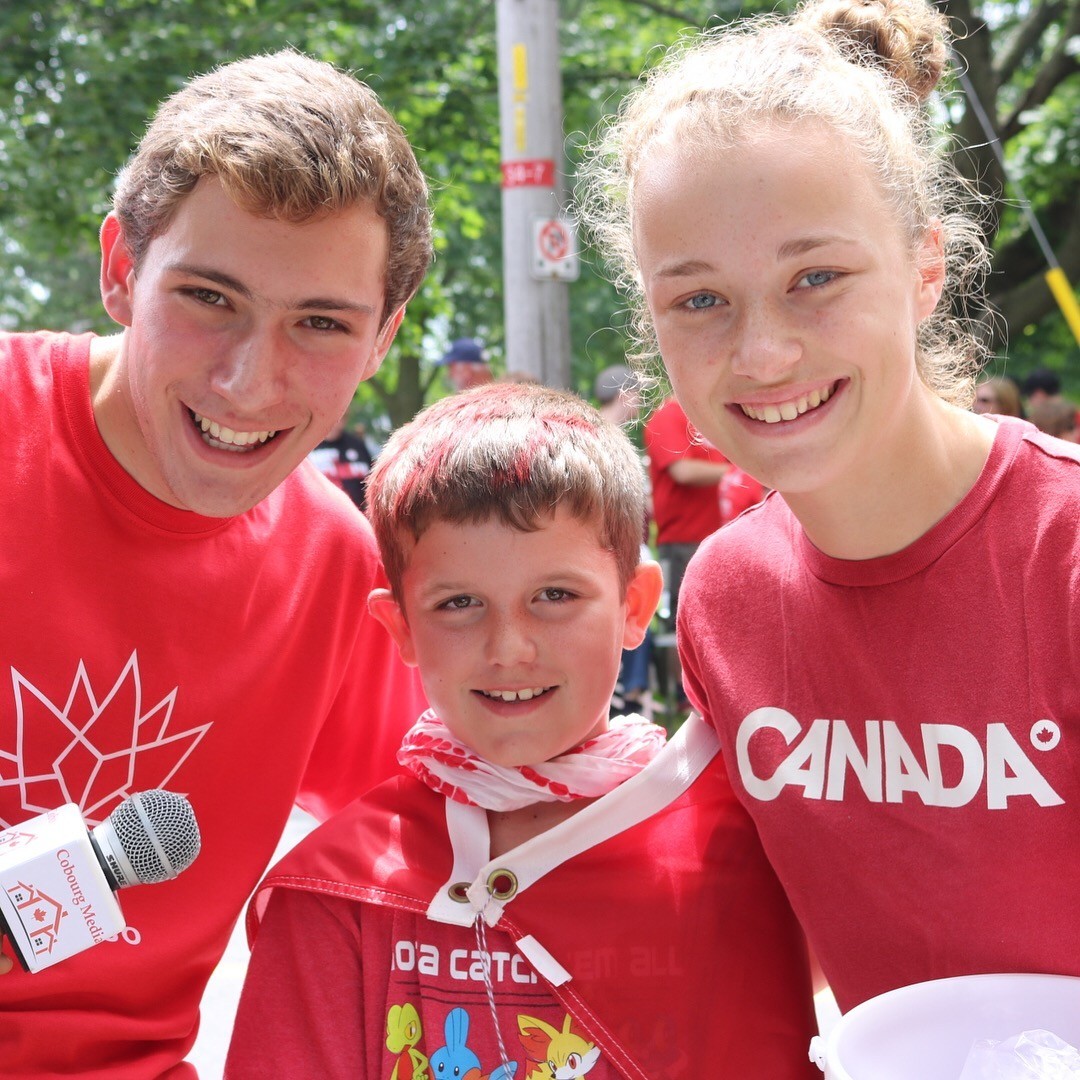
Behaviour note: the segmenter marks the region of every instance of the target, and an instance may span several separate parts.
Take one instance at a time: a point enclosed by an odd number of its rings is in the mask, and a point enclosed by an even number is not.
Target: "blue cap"
[[[463,338],[454,341],[448,351],[437,363],[443,365],[455,362],[474,363],[487,363],[483,347],[478,340],[467,338]]]

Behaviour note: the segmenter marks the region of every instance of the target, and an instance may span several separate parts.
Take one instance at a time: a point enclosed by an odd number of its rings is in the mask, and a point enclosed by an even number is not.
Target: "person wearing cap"
[[[462,338],[454,341],[448,351],[438,362],[438,366],[445,367],[448,380],[456,393],[493,381],[493,374],[487,360],[486,352],[478,339]]]
[[[604,418],[619,426],[632,423],[638,418],[641,408],[640,379],[629,367],[622,365],[613,365],[606,368],[598,374],[594,382],[593,392],[598,404],[598,410]]]
[[[1040,401],[1060,399],[1062,387],[1061,379],[1057,372],[1045,367],[1041,367],[1033,370],[1025,377],[1021,385],[1021,392],[1023,397],[1028,404],[1033,404]]]
[[[652,516],[656,526],[657,554],[665,575],[669,599],[665,624],[668,642],[675,631],[679,593],[689,561],[703,541],[721,526],[720,482],[732,466],[727,458],[691,423],[678,400],[672,395],[649,415],[644,424],[643,437],[648,464],[652,496]],[[676,709],[681,712],[689,711],[690,704],[683,690],[678,653],[672,648],[670,656],[675,686]]]

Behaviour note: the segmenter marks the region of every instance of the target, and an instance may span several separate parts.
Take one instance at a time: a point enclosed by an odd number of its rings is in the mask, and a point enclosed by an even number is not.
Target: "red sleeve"
[[[321,821],[387,778],[402,772],[395,758],[405,732],[428,707],[417,670],[402,663],[396,645],[383,627],[365,611],[359,614],[360,624],[346,678],[312,749],[296,802]],[[385,585],[381,569],[373,587]]]
[[[647,421],[644,432],[644,439],[651,466],[655,470],[665,470],[676,461],[688,458],[723,463],[728,459],[698,432],[687,418],[681,406],[673,399],[668,399]]]
[[[672,401],[668,401],[659,407],[649,418],[644,429],[644,442],[652,466],[657,469],[666,469],[674,462],[687,456],[691,445],[689,425],[680,407]]]
[[[371,1037],[365,1020],[359,926],[355,918],[356,903],[287,888],[274,889],[259,930],[246,975],[225,1068],[225,1080],[312,1080],[365,1080],[364,1040]]]
[[[683,689],[694,711],[713,728],[718,730],[715,722],[711,716],[707,695],[700,677],[700,671],[695,648],[694,636],[687,627],[690,594],[688,590],[678,610],[676,633],[679,662]]]

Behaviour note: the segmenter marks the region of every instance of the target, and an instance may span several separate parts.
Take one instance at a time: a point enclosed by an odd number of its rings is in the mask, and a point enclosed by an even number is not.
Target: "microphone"
[[[135,794],[118,805],[104,822],[89,830],[77,805],[72,803],[38,816],[0,834],[0,928],[6,931],[23,970],[37,972],[120,933],[127,925],[114,891],[138,884],[150,884],[174,878],[194,861],[202,844],[192,806],[184,796],[158,789]]]

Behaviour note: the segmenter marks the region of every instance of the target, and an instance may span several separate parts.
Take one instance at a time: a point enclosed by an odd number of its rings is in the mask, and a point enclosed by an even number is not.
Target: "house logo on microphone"
[[[35,834],[17,829],[9,829],[0,833],[0,850],[5,851],[10,851],[23,847],[32,842],[35,838]]]
[[[14,950],[27,971],[39,971],[119,933],[126,925],[78,807],[74,804],[66,804],[0,834],[0,916],[5,924]]]
[[[33,885],[20,880],[6,889],[7,894],[37,956],[46,955],[51,953],[59,938],[63,920],[68,914],[62,903]],[[8,852],[29,846],[35,839],[37,834],[18,829],[10,829],[0,833],[0,851]]]
[[[63,923],[68,914],[61,903],[32,885],[19,882],[7,889],[7,893],[26,932],[35,955],[40,957],[51,954],[59,939]]]

